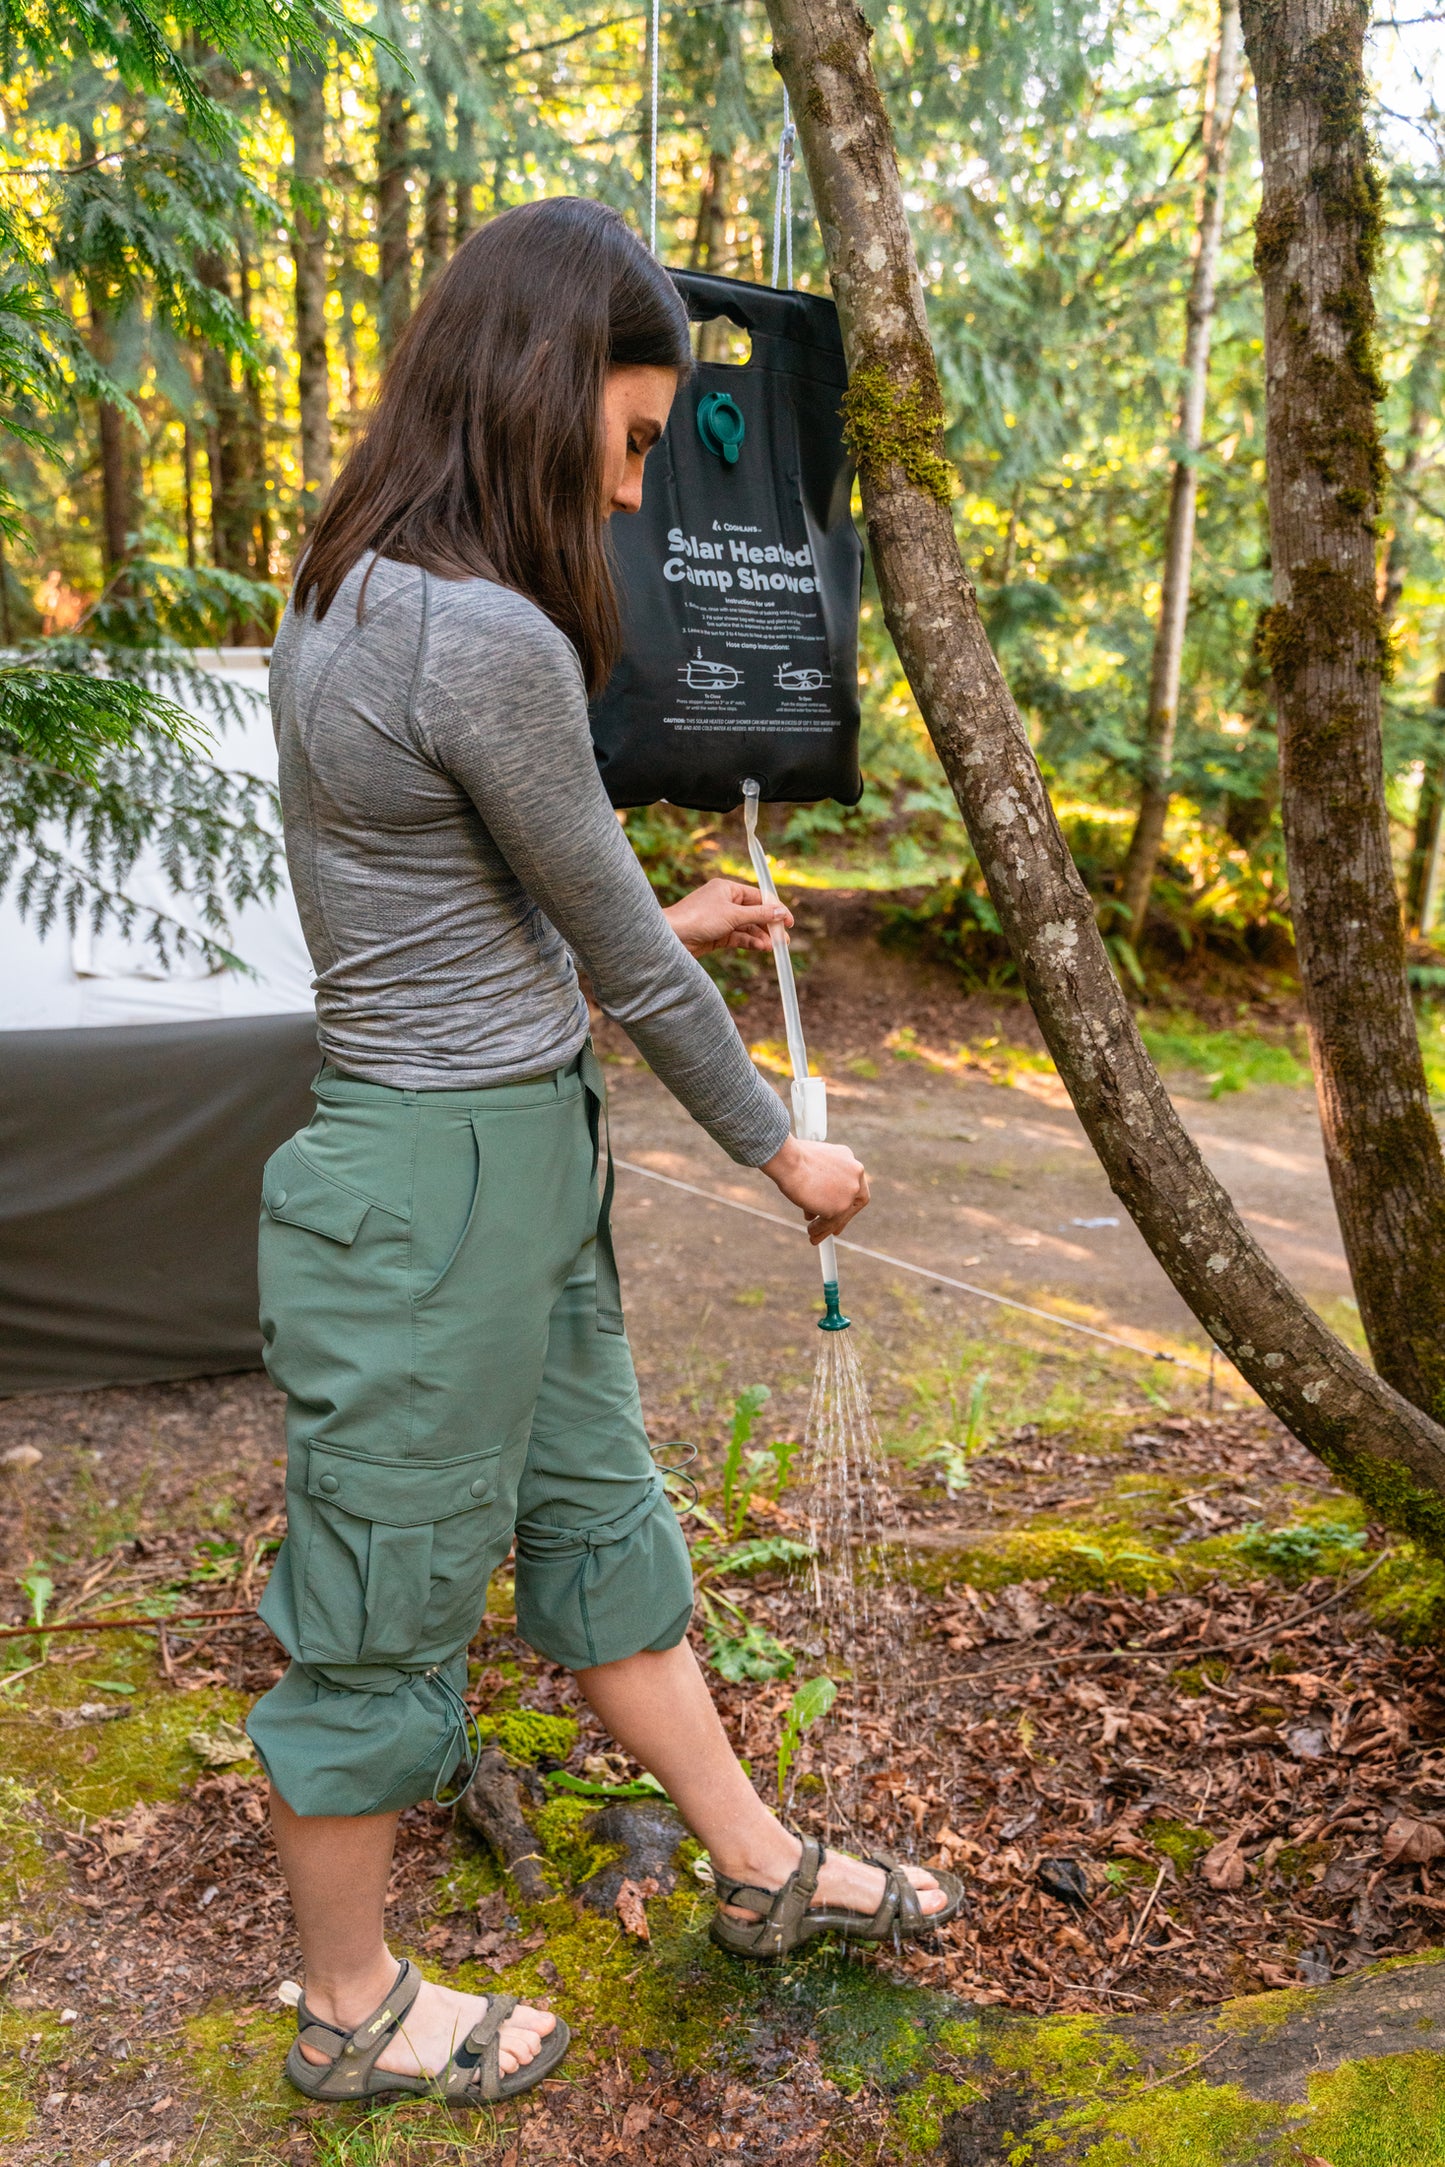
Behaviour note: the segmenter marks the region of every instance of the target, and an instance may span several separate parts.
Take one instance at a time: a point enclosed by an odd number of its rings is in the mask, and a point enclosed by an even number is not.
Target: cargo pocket
[[[487,1523],[498,1498],[500,1451],[441,1463],[366,1458],[315,1444],[309,1450],[306,1485],[308,1528],[300,1622],[303,1661],[421,1665],[444,1659],[469,1641],[481,1620],[490,1570],[508,1546],[510,1527],[494,1533]]]
[[[293,1140],[286,1142],[268,1159],[263,1176],[263,1202],[268,1216],[275,1222],[305,1229],[347,1248],[354,1243],[368,1212],[375,1208],[374,1200],[316,1170]]]

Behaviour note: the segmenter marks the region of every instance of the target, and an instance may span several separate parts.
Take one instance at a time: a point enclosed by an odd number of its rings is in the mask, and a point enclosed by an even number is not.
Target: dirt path
[[[1040,1044],[1027,1007],[960,996],[947,977],[882,951],[870,939],[845,929],[804,980],[805,1019],[816,1063],[829,1078],[832,1134],[856,1147],[870,1169],[875,1201],[851,1232],[866,1246],[1134,1339],[1200,1355],[1204,1336],[1111,1192],[1057,1076],[983,1055],[1014,1074],[1004,1082],[950,1063],[961,1045],[992,1038],[1033,1048]],[[616,1223],[634,1342],[659,1394],[742,1367],[761,1377],[812,1354],[799,1330],[815,1302],[814,1268],[799,1237],[624,1172],[619,1176]],[[1204,1082],[1180,1079],[1175,1096],[1183,1121],[1260,1241],[1307,1298],[1348,1328],[1350,1284],[1328,1185],[1312,1092],[1270,1085],[1211,1101]],[[619,1157],[772,1213],[787,1212],[765,1177],[733,1166],[640,1063],[620,1035],[603,1029],[612,1095],[612,1138]],[[946,1304],[951,1326],[1039,1343],[1039,1331],[1008,1312],[859,1256],[845,1258],[847,1302],[886,1343],[917,1331],[919,1298]],[[767,980],[739,1013],[740,1030],[753,1047],[776,1045],[782,1022]],[[1088,1353],[1088,1342],[1055,1333],[1058,1348]]]

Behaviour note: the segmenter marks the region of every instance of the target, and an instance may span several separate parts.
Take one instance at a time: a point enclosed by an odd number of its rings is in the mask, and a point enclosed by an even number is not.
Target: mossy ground
[[[490,1857],[460,1830],[439,1854],[428,1903],[395,1939],[399,1950],[435,1964],[434,1927],[506,1892],[520,1943],[546,1932],[497,1974],[481,1959],[447,1964],[461,1984],[553,1999],[576,2031],[567,2077],[577,2096],[654,2097],[659,2083],[699,2087],[701,2127],[724,2126],[730,2084],[762,2097],[806,2074],[821,2105],[813,2167],[937,2159],[951,2129],[1002,2089],[1022,2100],[1014,2167],[1080,2160],[1092,2167],[1240,2167],[1253,2156],[1284,2167],[1312,2150],[1336,2167],[1389,2167],[1439,2158],[1411,2132],[1441,2120],[1427,2051],[1321,2075],[1298,2110],[1261,2103],[1180,2052],[1173,2084],[1120,2035],[1090,2017],[987,2016],[901,1978],[876,1960],[818,1948],[780,1971],[742,1965],[713,1950],[705,1934],[710,1899],[682,1852],[676,1893],[650,1901],[651,1946],[577,1903],[573,1891],[614,1854],[593,1837],[589,1801],[563,1795],[536,1812],[537,1839],[565,1896],[534,1913],[515,1903]],[[919,1575],[930,1595],[968,1582],[985,1602],[1023,1580],[1047,1609],[1091,1591],[1140,1603],[1187,1589],[1273,1583],[1291,1604],[1302,1581],[1340,1583],[1362,1570],[1363,1515],[1308,1469],[1275,1473],[1259,1504],[1204,1526],[1189,1501],[1218,1504],[1213,1471],[1173,1463],[1177,1427],[1200,1410],[1204,1387],[1165,1365],[1053,1361],[1045,1344],[942,1331],[920,1297],[916,1341],[881,1395],[888,1441],[920,1504]],[[91,2167],[116,2152],[102,2119],[70,2141],[46,2103],[67,2090],[131,2085],[138,2120],[169,2099],[165,2117],[139,2126],[173,2141],[173,2167],[250,2167],[284,2158],[331,2167],[413,2167],[460,2159],[500,2163],[532,2123],[509,2113],[455,2120],[426,2101],[339,2114],[300,2104],[279,2077],[290,2016],[210,1990],[150,2056],[144,2086],[104,2058],[119,2015],[87,2008],[63,2025],[68,1989],[58,1971],[38,1996],[20,1968],[22,1999],[0,2022],[0,2155],[22,2167],[58,2158]],[[12,1930],[0,1960],[58,1927],[92,1932],[65,1838],[140,1804],[186,1799],[206,1770],[190,1741],[241,1719],[247,1697],[215,1677],[189,1692],[162,1679],[154,1634],[110,1633],[86,1650],[53,1641],[63,1660],[0,1689],[0,1879]],[[507,1635],[512,1589],[499,1578],[489,1608],[487,1729],[518,1762],[564,1757],[578,1745],[572,1717],[532,1706],[537,1681]],[[1102,1903],[1121,1890],[1136,1906],[1165,1861],[1186,1882],[1227,1825],[1205,1806],[1196,1820],[1161,1810],[1140,1818],[1137,1856],[1112,1860]],[[1397,1543],[1360,1594],[1397,1635],[1429,1640],[1445,1610],[1445,1570]],[[1173,1674],[1183,1704],[1204,1706],[1233,1673],[1228,1656],[1181,1657]],[[936,1450],[963,1447],[974,1384],[988,1371],[976,1457],[951,1497]],[[1286,1888],[1309,1887],[1327,1848],[1306,1842],[1280,1852],[1272,1870]],[[1295,1995],[1244,2004],[1254,2025],[1289,2020]],[[84,1702],[129,1708],[118,1721],[67,1723]],[[32,1643],[10,1644],[15,1669]]]

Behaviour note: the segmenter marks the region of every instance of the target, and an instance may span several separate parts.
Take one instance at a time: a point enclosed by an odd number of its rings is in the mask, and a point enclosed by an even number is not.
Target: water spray
[[[840,1303],[836,1243],[831,1237],[818,1244],[826,1311],[818,1325],[827,1336],[820,1346],[807,1416],[800,1476],[810,1553],[810,1596],[830,1674],[849,1683],[841,1718],[853,1731],[852,1744],[828,1780],[828,1830],[851,1826],[861,1809],[864,1748],[858,1725],[868,1707],[886,1709],[894,1733],[914,1694],[909,1674],[916,1639],[913,1588],[905,1567],[906,1537],[862,1366]],[[801,1140],[825,1141],[827,1124],[825,1080],[810,1075],[786,931],[774,923],[771,940],[782,1002],[790,1066],[793,1131]],[[746,834],[756,883],[767,902],[779,900],[768,858],[756,834],[760,785],[743,783]]]
[[[827,1133],[826,1081],[810,1073],[786,928],[774,921],[769,931],[784,1015],[785,1033],[792,1076],[791,1103],[793,1132],[800,1140],[825,1142]],[[780,902],[767,853],[756,833],[761,785],[750,779],[743,782],[745,825],[749,854],[757,883],[765,902]],[[840,1307],[836,1242],[830,1235],[818,1247],[822,1273],[825,1311],[818,1328],[829,1333],[847,1330],[851,1322]]]

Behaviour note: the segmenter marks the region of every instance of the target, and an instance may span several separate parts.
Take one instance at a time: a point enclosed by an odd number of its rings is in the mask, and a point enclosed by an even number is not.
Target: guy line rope
[[[1111,1345],[1148,1360],[1164,1362],[1201,1375],[1212,1376],[1213,1363],[1207,1365],[1161,1349],[1150,1348],[1110,1332],[1084,1324],[872,1248],[838,1236],[838,1246],[897,1269],[1040,1320],[1052,1326]],[[710,1202],[761,1219],[788,1231],[807,1233],[802,1224],[655,1170],[619,1157],[613,1161],[618,1168]]]

